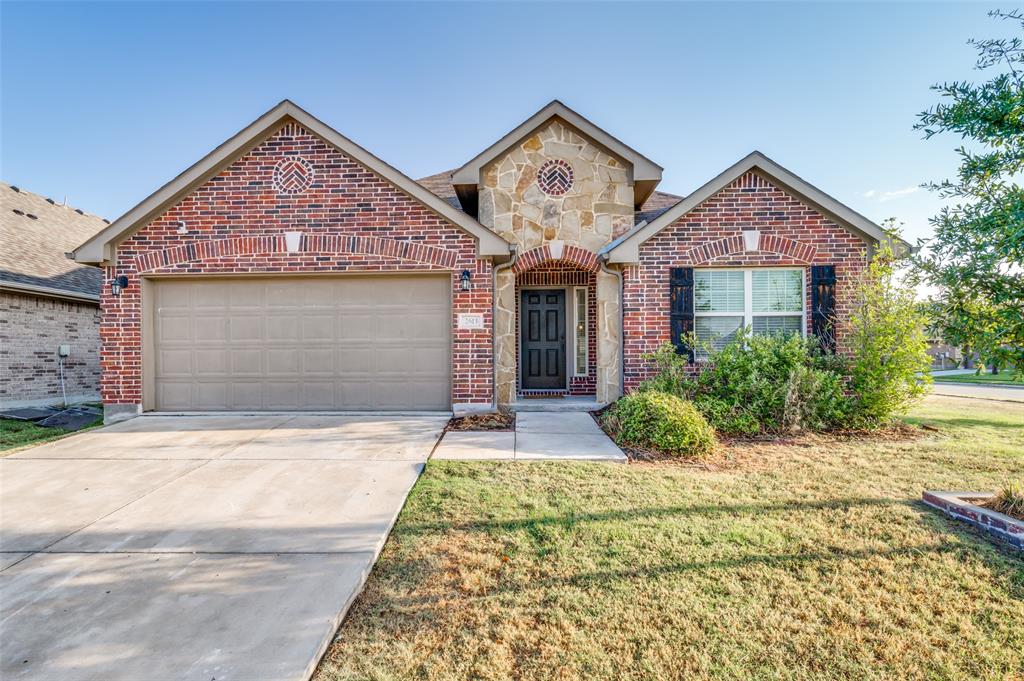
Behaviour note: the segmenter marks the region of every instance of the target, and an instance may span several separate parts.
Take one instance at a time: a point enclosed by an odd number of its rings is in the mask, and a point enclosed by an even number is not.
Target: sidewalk
[[[989,385],[954,383],[946,383],[934,382],[932,386],[932,393],[936,395],[964,397],[1003,401],[1024,402],[1024,387],[1007,385]]]
[[[519,412],[516,416],[516,431],[447,432],[430,458],[445,460],[537,460],[626,462],[626,457],[622,452],[598,426],[590,414],[583,412],[554,413],[548,412]]]

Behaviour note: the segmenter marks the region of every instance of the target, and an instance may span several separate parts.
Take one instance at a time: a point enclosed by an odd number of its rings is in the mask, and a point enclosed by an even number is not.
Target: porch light
[[[111,287],[111,291],[114,296],[119,296],[123,290],[128,287],[128,279],[126,275],[121,275],[112,279],[110,283]]]
[[[471,290],[471,273],[468,269],[464,269],[461,274],[460,280],[462,285],[460,287],[462,291],[467,291]]]

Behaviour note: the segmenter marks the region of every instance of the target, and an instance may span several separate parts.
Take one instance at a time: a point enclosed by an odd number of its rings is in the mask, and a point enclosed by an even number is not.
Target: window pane
[[[586,289],[581,288],[576,290],[575,299],[576,338],[575,349],[575,374],[584,376],[587,372],[587,293]]]
[[[743,317],[706,317],[696,316],[695,321],[695,333],[698,339],[704,344],[709,344],[715,350],[720,349],[732,341],[743,326]]]
[[[776,316],[764,317],[754,316],[752,322],[752,332],[756,335],[765,335],[777,333],[782,333],[787,334],[791,333],[800,334],[802,331],[802,316]]]
[[[802,312],[803,272],[798,270],[783,270],[761,269],[752,271],[752,303],[754,312]]]
[[[696,270],[694,274],[694,303],[696,312],[744,312],[744,271],[718,271]]]

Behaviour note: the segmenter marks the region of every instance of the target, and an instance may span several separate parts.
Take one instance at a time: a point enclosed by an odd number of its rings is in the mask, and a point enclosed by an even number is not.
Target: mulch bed
[[[474,414],[451,418],[444,431],[513,431],[515,427],[515,412],[509,412],[499,411],[490,413]]]

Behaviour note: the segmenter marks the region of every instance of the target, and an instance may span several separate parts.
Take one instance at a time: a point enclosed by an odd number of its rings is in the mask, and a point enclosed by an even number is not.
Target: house
[[[76,262],[103,266],[102,391],[108,420],[129,417],[145,410],[382,410],[483,409],[531,395],[588,395],[602,404],[635,387],[650,371],[643,356],[668,340],[687,353],[680,334],[690,330],[711,342],[722,342],[744,325],[759,333],[783,330],[820,335],[823,345],[844,349],[840,322],[850,309],[850,282],[885,233],[876,225],[755,151],[684,198],[656,192],[663,167],[555,100],[456,170],[416,182],[292,103],[285,100],[75,250]]]
[[[101,218],[6,183],[0,183],[0,409],[61,403],[71,403],[99,399],[100,364],[99,359],[100,292],[102,273],[98,268],[69,260],[65,254],[110,224]]]

